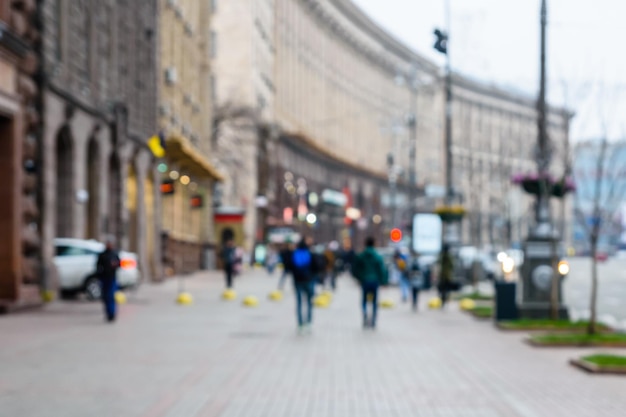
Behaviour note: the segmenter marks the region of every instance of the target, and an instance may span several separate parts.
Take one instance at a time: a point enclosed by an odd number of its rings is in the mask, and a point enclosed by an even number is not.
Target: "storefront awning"
[[[219,181],[223,181],[224,177],[209,161],[192,146],[188,139],[173,134],[166,139],[166,145],[165,149],[167,158],[176,163],[182,170],[188,170],[191,174],[199,177],[210,178]]]

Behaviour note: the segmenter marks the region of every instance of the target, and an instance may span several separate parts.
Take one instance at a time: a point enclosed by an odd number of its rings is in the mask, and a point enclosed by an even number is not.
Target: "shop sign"
[[[201,208],[204,206],[203,197],[204,196],[199,195],[195,195],[191,197],[190,202],[191,208]]]
[[[175,189],[174,184],[174,180],[165,180],[160,184],[160,189],[161,193],[165,195],[169,195],[174,194]]]
[[[321,199],[324,203],[333,205],[341,207],[345,207],[348,201],[347,196],[342,192],[330,189],[324,189],[321,195]]]

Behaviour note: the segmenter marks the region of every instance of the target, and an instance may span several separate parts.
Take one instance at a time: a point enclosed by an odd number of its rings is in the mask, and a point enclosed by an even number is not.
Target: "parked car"
[[[56,238],[54,242],[55,252],[54,262],[58,272],[62,295],[69,296],[83,292],[89,300],[95,300],[101,298],[101,285],[96,273],[96,266],[98,255],[105,250],[105,245],[97,241],[69,238]],[[120,268],[117,275],[118,285],[122,288],[136,286],[140,278],[140,272],[138,268],[136,254],[120,250]]]

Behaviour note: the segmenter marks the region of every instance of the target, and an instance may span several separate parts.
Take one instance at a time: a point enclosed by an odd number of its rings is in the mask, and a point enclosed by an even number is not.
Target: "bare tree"
[[[626,147],[626,142],[614,143],[609,143],[606,133],[600,143],[588,152],[593,154],[594,169],[587,178],[583,178],[584,174],[579,172],[579,183],[586,179],[591,179],[587,187],[579,187],[576,194],[576,207],[575,212],[577,219],[584,229],[590,246],[592,284],[590,297],[590,320],[587,330],[588,334],[596,334],[597,317],[598,271],[598,247],[600,238],[605,228],[604,226],[612,219],[618,208],[619,202],[623,200],[626,195],[626,188],[621,178],[620,170],[618,166],[620,153],[618,149]],[[580,200],[586,196],[592,200],[587,200],[587,207],[581,207],[585,202]],[[590,216],[591,222],[587,221]]]
[[[256,145],[255,141],[250,138],[255,137],[262,123],[258,110],[250,106],[228,101],[216,107],[213,114],[211,142],[211,148],[216,164],[223,167],[229,174],[231,182],[231,194],[234,195],[239,187],[236,174],[247,173],[247,166],[244,160],[245,154],[241,149],[247,145]]]

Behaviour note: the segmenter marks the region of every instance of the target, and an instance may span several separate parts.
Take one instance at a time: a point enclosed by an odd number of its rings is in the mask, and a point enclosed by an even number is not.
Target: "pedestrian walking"
[[[450,252],[450,248],[447,244],[442,247],[442,251],[438,260],[439,272],[438,288],[443,308],[448,300],[449,292],[454,289],[454,283],[453,279],[454,271],[454,261]]]
[[[336,267],[336,256],[331,242],[327,246],[324,252],[325,264],[325,285],[329,284],[331,289],[335,292],[336,286],[336,278],[337,274]]]
[[[274,247],[270,247],[267,254],[265,262],[265,264],[267,271],[270,276],[273,275],[274,270],[276,266],[279,262],[279,256]]]
[[[347,238],[343,244],[343,250],[342,248],[341,258],[343,269],[343,271],[350,272],[357,256],[355,251],[352,247],[351,243]]]
[[[293,264],[292,260],[294,248],[292,243],[289,240],[280,252],[280,259],[283,266],[283,271],[279,280],[278,289],[283,290],[285,281],[293,272]]]
[[[411,286],[409,280],[409,271],[408,258],[397,249],[395,252],[393,257],[396,270],[399,276],[399,285],[401,293],[402,302],[407,302]]]
[[[237,271],[239,261],[234,243],[235,242],[231,239],[226,242],[225,246],[222,251],[221,256],[224,270],[225,274],[226,288],[231,289],[233,285],[233,278]]]
[[[414,254],[411,263],[409,270],[409,280],[411,288],[412,308],[414,312],[418,312],[418,300],[420,291],[425,288],[425,277],[419,262],[419,258],[418,254]]]
[[[117,271],[120,266],[120,259],[115,247],[115,239],[109,236],[106,240],[105,249],[98,257],[96,268],[97,274],[101,282],[102,292],[102,300],[104,305],[105,317],[108,322],[115,322],[116,314],[116,307],[115,294],[117,290]]]
[[[360,282],[362,289],[362,300],[363,328],[376,328],[378,291],[380,286],[386,284],[387,280],[387,271],[383,259],[375,250],[375,239],[372,237],[368,237],[365,242],[365,250],[355,258],[352,268],[352,275]],[[368,304],[371,300],[372,310],[371,316],[368,316]]]
[[[294,278],[294,283],[296,299],[296,308],[298,327],[299,332],[311,331],[313,308],[313,298],[315,290],[315,276],[316,270],[314,257],[306,241],[303,239],[294,251],[292,255],[292,271]],[[306,313],[303,313],[303,305],[306,304]]]

